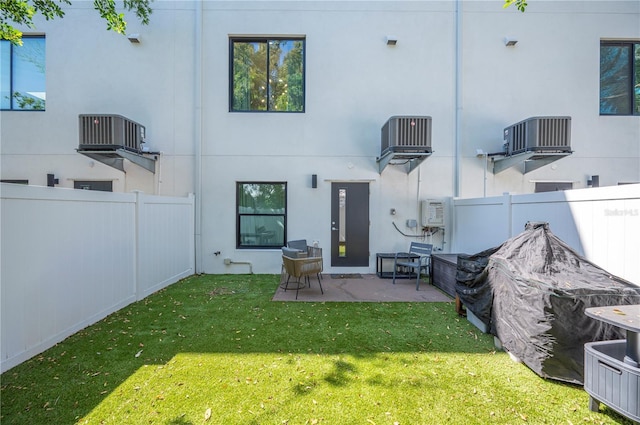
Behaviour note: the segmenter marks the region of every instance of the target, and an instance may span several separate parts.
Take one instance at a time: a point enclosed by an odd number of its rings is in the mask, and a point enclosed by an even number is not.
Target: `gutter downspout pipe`
[[[194,47],[194,68],[195,70],[194,81],[194,157],[195,165],[194,170],[195,174],[194,179],[195,201],[194,234],[195,252],[195,272],[198,274],[203,273],[202,254],[202,238],[201,234],[202,222],[202,145],[203,141],[202,137],[202,74],[202,35],[203,27],[202,23],[203,7],[203,0],[195,0]]]
[[[454,164],[454,197],[460,197],[460,171],[461,149],[462,107],[462,42],[463,0],[456,0],[455,19],[455,127],[454,131],[455,135]]]

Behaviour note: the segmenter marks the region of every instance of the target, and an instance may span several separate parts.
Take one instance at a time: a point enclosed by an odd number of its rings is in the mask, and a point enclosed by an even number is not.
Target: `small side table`
[[[378,277],[382,278],[386,278],[390,279],[393,278],[393,265],[396,257],[396,253],[376,253],[376,273]],[[415,254],[403,253],[399,253],[398,258],[403,260],[412,259],[417,259],[420,257]],[[396,279],[403,279],[416,278],[415,274],[409,273],[396,273]],[[392,262],[391,269],[392,270],[384,271],[385,262],[387,263]]]
[[[626,346],[624,362],[636,368],[640,367],[640,305],[623,305],[619,306],[593,307],[585,309],[585,314],[590,317],[618,327],[622,329],[626,330]]]

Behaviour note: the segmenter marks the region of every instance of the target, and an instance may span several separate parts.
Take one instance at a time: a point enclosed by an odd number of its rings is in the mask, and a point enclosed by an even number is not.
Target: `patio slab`
[[[395,286],[390,279],[383,279],[374,274],[364,274],[360,277],[344,275],[344,277],[339,275],[323,274],[322,284],[324,295],[320,290],[317,279],[311,278],[311,287],[306,286],[300,289],[296,300],[295,284],[289,285],[290,289],[285,291],[279,286],[272,300],[277,301],[288,301],[321,302],[325,301],[340,302],[451,302],[452,298],[426,281],[421,280],[420,289],[416,291],[414,279],[408,279],[396,280]]]

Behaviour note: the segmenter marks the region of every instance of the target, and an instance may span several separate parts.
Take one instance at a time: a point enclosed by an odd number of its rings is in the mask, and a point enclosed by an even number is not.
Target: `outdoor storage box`
[[[634,367],[624,362],[626,340],[610,341],[594,342],[585,344],[585,377],[584,388],[591,398],[603,403],[622,414],[640,423],[640,368]]]
[[[455,297],[456,295],[455,289],[456,279],[457,262],[458,254],[432,254],[431,258],[432,264],[432,268],[433,284],[450,296]]]

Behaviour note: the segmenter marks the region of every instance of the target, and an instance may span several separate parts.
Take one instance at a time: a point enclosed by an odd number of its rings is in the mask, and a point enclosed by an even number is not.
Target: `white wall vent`
[[[507,155],[512,155],[524,152],[571,152],[570,140],[571,138],[571,117],[532,117],[512,125],[504,129],[504,134],[505,146]]]
[[[385,155],[387,152],[408,153],[431,153],[432,118],[428,116],[393,116],[382,126],[381,143],[381,155]]]
[[[79,150],[106,150],[123,149],[138,152],[142,151],[141,143],[143,143],[145,138],[145,127],[138,123],[119,115],[107,114],[84,114],[79,116]]]

